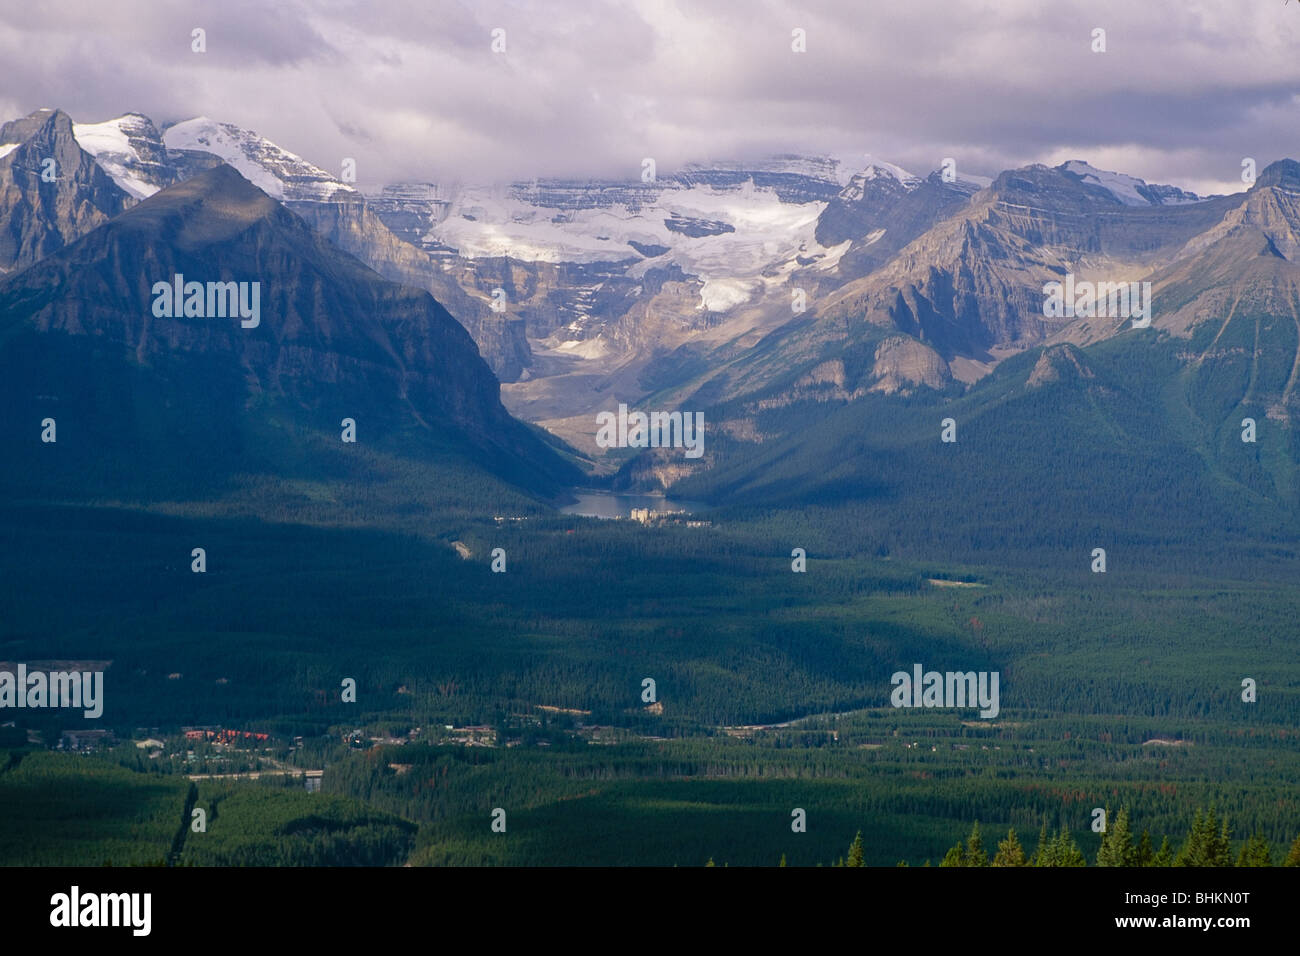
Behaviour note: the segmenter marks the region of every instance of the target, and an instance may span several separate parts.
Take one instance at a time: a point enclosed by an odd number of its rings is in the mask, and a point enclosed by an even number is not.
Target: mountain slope
[[[1069,319],[1050,319],[1043,314],[1043,285],[1071,272],[1118,281],[1141,278],[1155,264],[1222,217],[1241,197],[1178,205],[1135,205],[1061,167],[1034,166],[1003,173],[963,211],[942,221],[899,252],[884,268],[846,285],[819,305],[819,316],[831,324],[863,322],[897,329],[928,343],[949,361],[958,357],[986,362],[1000,351],[1023,349],[1044,341]]]
[[[59,449],[87,450],[75,460],[101,461],[130,448],[142,473],[225,473],[278,468],[296,433],[339,436],[342,418],[353,418],[365,443],[405,457],[453,456],[545,495],[578,475],[526,426],[512,419],[500,404],[497,383],[466,332],[428,293],[388,282],[314,233],[303,221],[223,165],[156,194],[70,246],[0,284],[0,352],[6,403],[18,412],[5,429],[24,457],[40,453],[30,425],[48,415],[59,419]],[[179,274],[188,281],[245,283],[250,302],[256,282],[259,320],[159,316],[154,286]],[[284,447],[251,444],[250,433],[282,426]],[[127,460],[110,477],[130,477]]]
[[[293,202],[286,205],[315,228],[318,233],[342,250],[351,254],[391,281],[429,291],[470,333],[484,358],[501,380],[510,381],[519,378],[532,360],[522,318],[492,312],[488,293],[473,296],[449,269],[455,269],[455,263],[436,258],[396,236],[361,198],[343,198],[327,202]]]
[[[813,532],[855,553],[924,557],[942,553],[959,562],[1055,566],[1086,574],[1094,547],[1108,550],[1112,575],[1156,560],[1165,568],[1186,567],[1208,572],[1269,554],[1296,556],[1300,508],[1294,481],[1298,459],[1295,435],[1288,428],[1261,426],[1260,444],[1241,443],[1239,429],[1226,441],[1173,400],[1182,395],[1183,345],[1171,339],[1120,337],[1091,346],[1055,345],[1012,357],[959,398],[928,392],[902,402],[871,393],[843,403],[808,402],[748,411],[753,430],[763,441],[743,440],[717,427],[707,433],[708,465],[671,486],[674,496],[704,499],[749,514],[774,508],[798,519],[790,523],[791,547]],[[705,412],[706,422],[737,417],[725,406]],[[956,442],[942,442],[943,421],[954,421]]]
[[[1286,543],[1300,507],[1300,435],[1294,427],[1300,396],[1300,164],[1285,159],[1266,168],[1248,193],[1197,203],[1122,203],[1096,183],[1076,183],[1086,194],[1050,190],[1036,203],[1027,202],[1032,181],[1049,184],[1061,170],[1008,175],[966,212],[939,224],[881,271],[922,277],[910,290],[892,286],[894,314],[883,297],[879,314],[832,320],[823,314],[790,324],[729,365],[701,374],[692,394],[666,398],[702,410],[712,424],[704,462],[690,472],[672,475],[674,495],[767,506],[809,501],[854,508],[869,499],[918,521],[937,546],[981,547],[970,509],[1025,547],[1033,545],[1034,521],[1051,530],[1064,515],[1107,516],[1110,534],[1192,543],[1197,539]],[[947,311],[949,321],[966,318],[966,334],[1009,333],[1016,323],[1052,345],[1007,359],[966,393],[950,387],[939,352],[922,342],[939,338],[944,310],[931,310],[935,323],[900,335],[894,323],[922,288],[936,289],[944,272],[969,284],[969,313]],[[1051,257],[1065,270],[1129,265],[1151,284],[1152,326],[1136,330],[1126,317],[1060,319],[1054,333],[1041,314],[1042,282],[1060,278]],[[656,457],[647,453],[625,466],[621,479],[628,488],[654,484]],[[962,434],[954,448],[938,447],[938,422],[951,416]],[[911,391],[901,406],[874,394]],[[933,518],[920,516],[926,497],[935,501]],[[965,530],[955,539],[944,538],[943,526]],[[997,296],[978,293],[980,275]],[[889,533],[896,542],[907,538],[900,525]],[[1015,489],[1016,498],[999,498],[999,489]],[[1020,475],[1040,476],[1026,488]]]
[[[0,275],[26,267],[52,253],[126,209],[134,200],[77,144],[71,119],[60,110],[42,110],[0,126]]]

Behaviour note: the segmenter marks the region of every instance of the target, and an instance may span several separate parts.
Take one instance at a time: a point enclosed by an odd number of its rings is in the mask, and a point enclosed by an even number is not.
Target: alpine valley
[[[375,182],[348,161],[301,157],[250,130],[204,116],[163,125],[135,112],[105,120],[48,107],[0,125],[0,610],[0,671],[103,673],[102,717],[87,721],[51,706],[0,714],[0,863],[231,865],[836,863],[951,862],[953,841],[1018,830],[1031,861],[1201,862],[1224,814],[1233,859],[1300,862],[1300,669],[1294,623],[1300,610],[1300,163],[1279,157],[1239,193],[1206,197],[1073,160],[974,175],[943,159],[915,174],[869,154],[708,161],[610,180],[453,181]],[[980,709],[965,695],[891,706],[891,676],[925,669],[993,695]],[[1106,307],[1046,309],[1052,287],[1141,289],[1149,323]],[[1089,829],[1092,808],[1125,809],[1128,850]],[[616,502],[627,520],[603,521],[564,509],[585,494]],[[184,825],[196,804],[213,810],[202,840]],[[690,441],[636,439],[639,421]]]

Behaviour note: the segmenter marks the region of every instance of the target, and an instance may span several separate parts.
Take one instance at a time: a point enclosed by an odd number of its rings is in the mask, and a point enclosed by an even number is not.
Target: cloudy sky
[[[643,156],[655,157],[661,173],[689,161],[791,153],[871,154],[924,174],[952,155],[961,171],[990,175],[1010,166],[1075,159],[1204,192],[1239,190],[1242,159],[1300,158],[1300,0],[769,0],[193,0],[0,0],[0,118],[10,119],[41,107],[60,107],[87,123],[137,110],[161,124],[202,115],[248,127],[333,172],[345,156],[356,157],[359,182],[529,179],[536,176],[638,177]],[[206,30],[207,53],[191,52],[191,30]],[[1106,53],[1092,52],[1095,28],[1106,30]],[[791,50],[794,29],[806,31],[806,53]],[[505,52],[493,52],[492,32],[505,30]]]

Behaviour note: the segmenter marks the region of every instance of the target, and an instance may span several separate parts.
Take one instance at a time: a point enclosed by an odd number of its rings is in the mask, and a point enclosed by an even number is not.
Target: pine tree
[[[1034,856],[1032,860],[1032,865],[1038,867],[1053,865],[1049,861],[1051,857],[1051,843],[1048,834],[1048,830],[1046,821],[1044,821],[1041,827],[1037,842]]]
[[[995,867],[1021,867],[1030,865],[1013,828],[1008,831],[1007,837],[998,844],[997,852],[991,864]]]
[[[780,858],[778,866],[781,867],[786,867],[787,865],[786,855],[783,853]]]
[[[1127,808],[1122,808],[1103,834],[1102,842],[1097,855],[1096,866],[1122,867],[1135,865],[1138,850],[1133,846]]]
[[[705,867],[715,867],[716,865],[712,857],[711,856],[707,862],[706,861]]]
[[[968,838],[963,865],[973,867],[987,867],[989,863],[988,857],[983,845],[979,822],[976,821]]]
[[[1300,867],[1300,835],[1294,840],[1282,865],[1285,867]]]
[[[1164,836],[1159,850],[1154,857],[1151,865],[1154,867],[1170,867],[1174,865],[1174,857],[1172,848],[1169,842],[1168,836]]]
[[[1246,841],[1241,850],[1236,863],[1237,867],[1272,867],[1271,849],[1267,841],[1262,834],[1256,832]]]
[[[1206,823],[1201,808],[1197,807],[1191,829],[1185,842],[1174,861],[1174,866],[1180,867],[1197,866],[1203,866],[1208,855],[1208,848],[1209,840],[1206,829]]]
[[[1079,867],[1086,866],[1086,859],[1067,829],[1062,826],[1055,841],[1054,853],[1055,861],[1053,865],[1061,867]]]
[[[1220,824],[1213,804],[1204,815],[1198,807],[1188,839],[1173,865],[1183,867],[1232,866],[1230,846],[1230,828],[1226,819]]]
[[[1211,865],[1222,867],[1231,867],[1233,863],[1231,852],[1231,828],[1225,815],[1219,834],[1212,845]]]
[[[849,867],[865,867],[863,843],[860,830],[858,832],[850,848],[847,862],[845,865]]]
[[[1144,829],[1135,851],[1135,866],[1144,867],[1150,867],[1154,865],[1154,861],[1155,853],[1153,849],[1150,835],[1148,830]]]
[[[965,865],[965,855],[963,843],[959,839],[958,843],[949,850],[940,864],[940,867],[960,867]]]

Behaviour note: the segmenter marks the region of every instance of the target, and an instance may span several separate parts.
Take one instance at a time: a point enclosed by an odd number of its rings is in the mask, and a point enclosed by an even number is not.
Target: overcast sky
[[[0,0],[0,118],[10,119],[41,107],[62,107],[78,121],[96,121],[137,110],[161,124],[200,115],[248,127],[332,172],[345,156],[356,157],[359,182],[527,179],[552,175],[638,177],[643,156],[654,157],[662,173],[688,161],[789,153],[871,154],[923,174],[951,155],[961,171],[992,175],[1005,168],[1074,158],[1202,192],[1239,190],[1242,157],[1265,164],[1285,156],[1300,159],[1300,0],[754,0],[514,0]],[[191,30],[206,30],[207,53],[191,53]],[[1091,52],[1093,28],[1106,30],[1106,53]],[[806,30],[806,53],[791,51],[793,29]],[[493,29],[505,30],[505,53],[492,52]]]

